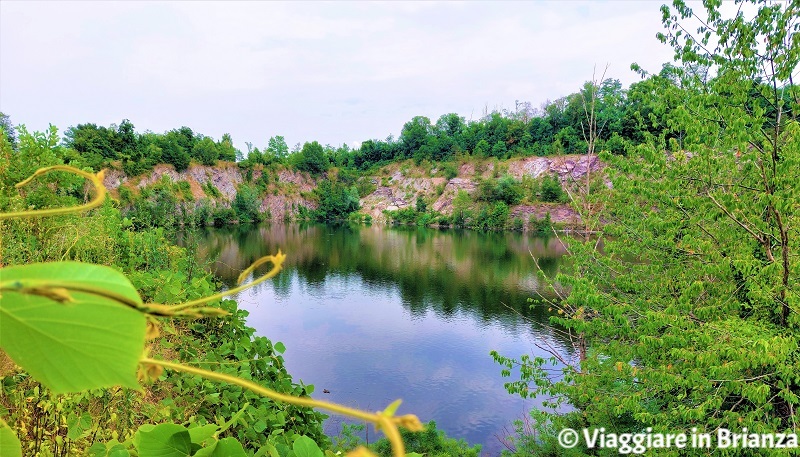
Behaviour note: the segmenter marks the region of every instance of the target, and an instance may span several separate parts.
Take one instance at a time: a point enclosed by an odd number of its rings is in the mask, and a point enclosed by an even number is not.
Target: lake
[[[451,437],[465,438],[471,444],[483,444],[483,455],[497,455],[504,448],[500,440],[513,430],[512,422],[539,405],[540,400],[524,400],[505,391],[500,366],[492,362],[491,349],[515,358],[523,354],[550,356],[535,345],[543,340],[568,356],[573,352],[569,343],[549,326],[546,305],[531,309],[527,299],[547,290],[537,274],[537,263],[547,277],[555,276],[566,250],[556,237],[542,238],[519,233],[481,233],[469,231],[377,226],[343,226],[269,224],[208,229],[183,237],[182,244],[195,247],[200,258],[208,260],[214,273],[231,287],[239,273],[259,257],[281,250],[288,255],[284,270],[277,277],[233,297],[249,312],[248,324],[273,341],[286,344],[285,364],[295,380],[315,385],[314,397],[374,411],[380,410],[399,397],[404,401],[397,414],[415,413],[424,422],[432,420]],[[343,419],[333,416],[325,422],[326,434],[337,435]],[[375,433],[369,430],[369,442],[376,440]]]

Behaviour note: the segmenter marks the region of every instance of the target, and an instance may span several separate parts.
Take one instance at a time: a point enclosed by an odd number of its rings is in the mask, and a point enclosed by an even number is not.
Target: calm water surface
[[[559,241],[517,234],[500,234],[406,228],[271,224],[207,230],[182,240],[196,246],[200,256],[211,261],[213,271],[231,286],[240,272],[260,256],[282,250],[288,255],[284,271],[277,277],[235,297],[250,314],[248,322],[261,335],[286,344],[285,361],[294,378],[316,387],[313,397],[378,411],[399,397],[404,401],[398,413],[415,413],[424,421],[433,420],[450,436],[463,438],[472,444],[483,444],[484,455],[496,455],[504,448],[498,439],[512,429],[511,423],[539,405],[539,400],[524,400],[505,392],[499,366],[489,356],[491,349],[515,358],[524,353],[548,356],[534,345],[543,339],[567,354],[572,348],[548,327],[546,311],[542,306],[530,311],[527,299],[544,289],[537,277],[535,257],[548,277],[556,274],[564,250]],[[327,434],[338,435],[342,419],[333,416],[325,424]]]

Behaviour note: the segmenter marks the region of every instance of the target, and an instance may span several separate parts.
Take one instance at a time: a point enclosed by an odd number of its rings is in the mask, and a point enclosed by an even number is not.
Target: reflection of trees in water
[[[233,285],[240,272],[258,258],[281,249],[287,254],[286,271],[270,282],[278,296],[290,295],[294,273],[304,285],[321,286],[329,275],[358,276],[367,288],[378,290],[397,288],[405,305],[413,315],[420,316],[431,310],[447,319],[464,312],[483,322],[498,322],[511,329],[521,323],[520,315],[531,320],[538,332],[547,332],[549,328],[547,307],[537,306],[532,309],[526,299],[540,294],[552,296],[537,277],[537,263],[547,277],[555,277],[566,248],[555,238],[537,238],[515,233],[482,233],[470,231],[442,231],[424,228],[392,228],[379,226],[367,227],[269,224],[257,226],[239,226],[203,230],[193,234],[199,241],[197,249],[199,258],[214,259],[212,270],[229,286]],[[257,275],[267,271],[269,267],[265,266]]]

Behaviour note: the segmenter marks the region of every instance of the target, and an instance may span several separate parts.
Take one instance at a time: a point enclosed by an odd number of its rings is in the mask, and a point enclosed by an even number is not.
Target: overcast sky
[[[435,120],[442,114],[455,112],[469,120],[479,118],[486,107],[513,109],[517,99],[537,105],[577,91],[597,65],[599,73],[608,64],[607,77],[620,79],[625,87],[639,78],[629,67],[635,61],[654,73],[672,58],[672,51],[654,38],[661,29],[660,1],[568,1],[403,3],[341,2],[39,2],[0,1],[0,110],[10,116],[13,124],[26,124],[29,130],[44,130],[50,122],[62,130],[80,123],[112,124],[130,118],[137,130],[161,132],[184,125],[218,140],[227,131],[244,151],[246,141],[263,148],[271,135],[284,135],[288,144],[315,140],[335,145],[398,135],[404,123],[420,114]]]

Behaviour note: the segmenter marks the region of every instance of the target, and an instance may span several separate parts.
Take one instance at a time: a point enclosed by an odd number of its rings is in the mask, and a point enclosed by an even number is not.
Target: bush
[[[201,186],[202,189],[207,196],[213,198],[218,198],[222,196],[221,192],[219,190],[213,183],[211,180],[209,180],[202,183]]]
[[[541,185],[541,200],[547,202],[556,202],[561,201],[564,196],[564,192],[560,182],[556,176],[548,175],[543,178]]]
[[[604,149],[614,154],[619,155],[626,155],[626,141],[618,133],[614,132],[608,140],[604,144]]]
[[[135,196],[133,192],[129,187],[125,185],[121,185],[118,189],[120,200],[123,204],[129,204],[134,200]]]
[[[346,220],[351,213],[359,209],[359,199],[357,190],[355,186],[347,187],[337,181],[323,180],[318,185],[314,192],[319,199],[319,205],[315,213],[315,219],[321,222],[330,221],[339,221]]]
[[[475,224],[476,227],[482,230],[497,230],[506,228],[509,217],[509,208],[504,202],[500,201],[492,205],[483,208],[476,219]]]
[[[355,185],[356,185],[357,192],[359,196],[366,196],[371,194],[377,189],[377,185],[373,182],[372,178],[364,177],[357,180]]]
[[[214,210],[212,216],[213,224],[218,227],[226,225],[233,223],[236,219],[236,213],[232,208],[226,207],[217,206]]]
[[[263,220],[260,210],[260,203],[258,191],[256,187],[248,184],[242,184],[239,188],[231,206],[235,212],[237,217],[240,222],[257,222]]]
[[[442,165],[442,172],[445,178],[449,180],[455,178],[458,174],[458,168],[455,164],[451,162],[447,162]]]
[[[523,194],[523,190],[520,182],[515,180],[512,176],[506,175],[496,181],[492,180],[484,180],[479,185],[479,189],[478,200],[489,202],[494,202],[501,201],[509,205],[517,204],[521,199]]]
[[[540,235],[547,235],[552,234],[553,226],[551,219],[551,215],[549,211],[542,220],[538,219],[535,215],[531,215],[530,220],[530,230],[534,233]]]
[[[429,457],[451,457],[455,456],[466,457],[477,457],[480,455],[481,445],[470,446],[464,439],[456,439],[447,437],[443,431],[437,429],[435,421],[430,421],[422,432],[410,432],[405,429],[401,428],[400,433],[406,447],[407,455],[411,453],[422,454]],[[383,457],[391,457],[392,450],[389,442],[385,437],[370,446],[375,453]]]
[[[396,224],[407,225],[416,224],[418,213],[415,209],[409,207],[393,211],[385,211],[384,214],[390,219],[392,223]]]
[[[202,198],[198,203],[194,211],[194,225],[202,227],[209,225],[213,222],[213,209],[208,199]]]
[[[191,191],[191,187],[189,181],[182,180],[175,183],[174,186],[177,191],[182,199],[186,201],[194,201],[194,196]]]
[[[416,211],[421,213],[425,213],[427,210],[427,205],[422,196],[418,196],[416,202]]]

